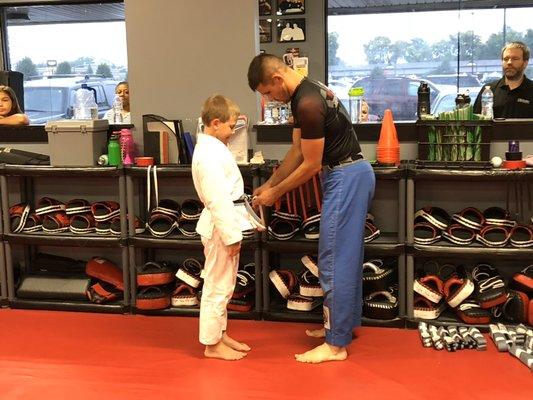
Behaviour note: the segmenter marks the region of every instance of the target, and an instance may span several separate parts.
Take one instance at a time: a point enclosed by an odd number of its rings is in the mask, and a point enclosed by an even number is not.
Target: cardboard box
[[[48,136],[50,155],[50,164],[53,166],[96,166],[99,156],[103,154],[107,154],[107,142],[108,120],[58,120],[56,121],[49,121],[45,126]]]

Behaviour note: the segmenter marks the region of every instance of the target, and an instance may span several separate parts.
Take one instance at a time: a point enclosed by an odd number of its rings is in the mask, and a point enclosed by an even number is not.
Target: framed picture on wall
[[[272,41],[272,20],[270,19],[261,19],[263,20],[259,20],[259,33],[260,43],[268,43]]]
[[[305,41],[306,30],[304,18],[297,18],[293,19],[278,19],[277,24],[278,42],[298,42]]]
[[[260,16],[264,16],[271,15],[272,13],[272,0],[258,0],[259,6],[259,14]]]
[[[305,0],[277,0],[277,15],[286,15],[303,14],[305,11]]]

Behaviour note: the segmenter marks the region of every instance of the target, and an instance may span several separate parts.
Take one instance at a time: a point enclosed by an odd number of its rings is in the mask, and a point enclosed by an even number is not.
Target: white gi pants
[[[200,343],[207,345],[213,345],[219,342],[227,326],[227,311],[226,307],[233,293],[235,286],[240,254],[230,257],[226,246],[222,241],[216,229],[214,229],[211,239],[201,238],[204,248],[205,262],[202,276],[204,280],[200,307],[199,338]]]

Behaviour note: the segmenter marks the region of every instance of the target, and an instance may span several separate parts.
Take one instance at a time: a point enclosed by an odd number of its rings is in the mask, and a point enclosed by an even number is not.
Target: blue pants
[[[332,345],[344,347],[352,341],[352,329],[361,325],[362,303],[362,271],[364,244],[365,220],[375,190],[375,177],[372,167],[365,159],[351,164],[334,168],[324,167],[322,181],[323,201],[321,215],[318,261],[321,285],[324,292],[324,325],[326,329],[326,342]]]

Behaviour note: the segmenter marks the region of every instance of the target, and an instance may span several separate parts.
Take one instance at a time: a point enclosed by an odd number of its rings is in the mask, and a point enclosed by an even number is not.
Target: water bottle
[[[267,124],[274,124],[274,122],[272,112],[272,102],[267,102],[265,106],[264,115],[264,123]]]
[[[120,132],[113,132],[109,141],[108,146],[108,164],[111,166],[119,166],[121,163],[121,149],[118,140]]]
[[[490,87],[491,86],[486,85],[484,90],[482,94],[481,101],[481,114],[487,119],[492,119],[494,118],[493,109],[493,104],[494,98],[493,93]]]
[[[122,112],[123,110],[123,103],[121,98],[119,95],[115,95],[114,101],[113,104],[113,112],[114,116],[113,123],[116,124],[122,124],[123,122]]]
[[[120,134],[120,140],[121,158],[123,165],[129,165],[133,164],[134,158],[134,142],[131,130],[129,129],[121,129]]]
[[[421,82],[418,89],[417,115],[419,119],[423,116],[430,114],[430,90],[429,85],[425,82]]]
[[[361,117],[362,105],[364,93],[364,88],[360,87],[354,87],[349,90],[348,96],[349,94],[349,99],[350,117],[352,123],[357,123],[361,122]]]
[[[97,112],[98,108],[92,91],[83,87],[75,91],[74,110],[74,119],[97,119]]]

